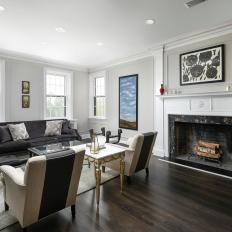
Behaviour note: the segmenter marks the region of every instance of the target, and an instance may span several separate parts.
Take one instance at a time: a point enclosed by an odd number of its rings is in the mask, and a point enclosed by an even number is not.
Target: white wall
[[[106,90],[107,99],[106,106],[106,120],[91,119],[88,127],[98,129],[102,126],[105,126],[113,132],[117,131],[119,124],[118,122],[119,118],[119,77],[132,74],[139,74],[138,81],[138,131],[143,132],[154,131],[154,91],[153,72],[154,70],[153,57],[148,57],[136,61],[115,66],[107,69],[106,72],[107,77]],[[135,133],[135,131],[123,129],[123,136],[127,137]]]
[[[227,85],[232,85],[232,68],[231,64],[232,56],[232,34],[229,35],[221,36],[211,39],[207,39],[204,41],[199,42],[167,51],[164,54],[164,79],[165,87],[171,89],[177,89],[184,93],[199,93],[206,92],[225,91]],[[179,54],[208,47],[217,45],[219,44],[225,44],[225,82],[205,84],[194,85],[184,86],[180,86],[180,75],[179,58]]]
[[[37,63],[2,57],[1,59],[5,60],[5,84],[6,100],[5,98],[6,106],[6,121],[34,120],[43,119],[44,115],[43,116],[44,86],[44,67],[53,67],[48,65],[40,63]],[[73,118],[78,119],[78,126],[80,125],[80,130],[87,130],[88,128],[87,122],[88,114],[88,107],[84,107],[88,104],[88,76],[86,72],[82,72],[70,70],[67,71],[73,71],[74,75],[74,96],[73,103],[74,101]],[[22,96],[21,85],[23,80],[30,81],[30,108],[26,109],[22,107],[22,102],[21,98]],[[56,69],[59,67],[55,67]]]
[[[232,108],[231,104],[232,100],[232,92],[230,93],[226,92],[227,86],[232,86],[232,68],[231,64],[232,56],[232,34],[229,34],[221,36],[219,35],[209,39],[203,32],[198,41],[184,46],[179,45],[183,42],[180,40],[176,48],[166,49],[164,53],[164,84],[166,89],[175,89],[188,96],[185,97],[175,96],[161,98],[156,96],[156,106],[155,111],[162,117],[155,117],[156,125],[163,125],[161,126],[155,126],[159,133],[156,145],[156,154],[161,155],[169,156],[168,149],[168,142],[169,138],[168,131],[168,114],[180,114],[203,115],[223,115],[232,116]],[[179,54],[212,46],[225,43],[225,82],[195,85],[185,86],[180,86]],[[200,94],[208,94],[208,96],[203,96]],[[191,42],[191,37],[187,39]],[[215,92],[217,96],[214,95]],[[195,94],[197,95],[190,95]]]

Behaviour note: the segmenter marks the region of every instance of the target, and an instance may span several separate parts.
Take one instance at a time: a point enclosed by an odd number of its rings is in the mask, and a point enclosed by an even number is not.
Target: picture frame
[[[220,82],[225,82],[225,75],[224,77],[225,69],[224,44],[218,45],[193,51],[184,53],[179,55],[180,69],[180,86],[211,83]]]
[[[30,82],[28,81],[22,81],[22,94],[30,94]]]
[[[30,108],[30,96],[28,95],[22,95],[22,108]]]
[[[119,128],[133,130],[138,130],[138,74],[135,74],[131,75],[123,76],[119,77]]]

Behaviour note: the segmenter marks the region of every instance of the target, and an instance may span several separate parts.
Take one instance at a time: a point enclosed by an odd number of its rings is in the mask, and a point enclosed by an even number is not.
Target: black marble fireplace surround
[[[168,115],[169,129],[169,144],[170,160],[183,164],[202,169],[230,176],[232,176],[232,117],[222,116],[210,116],[188,115]],[[223,156],[220,162],[215,162],[211,160],[200,158],[195,155],[194,148],[196,144],[200,140],[202,140],[215,143],[219,143],[223,152]]]

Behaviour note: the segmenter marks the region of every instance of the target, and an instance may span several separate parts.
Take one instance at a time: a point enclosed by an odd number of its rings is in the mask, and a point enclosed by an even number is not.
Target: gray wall
[[[107,99],[106,114],[107,120],[98,120],[94,119],[90,120],[90,128],[94,128],[98,129],[102,126],[106,126],[108,128],[113,131],[117,131],[118,127],[119,107],[119,101],[118,103],[119,95],[119,77],[132,74],[139,74],[138,83],[138,131],[143,132],[152,131],[154,128],[154,121],[153,117],[154,113],[154,94],[153,71],[153,57],[149,57],[144,59],[112,67],[107,69],[107,85],[106,89]],[[135,133],[135,131],[127,130],[123,130],[123,136],[127,137]]]
[[[6,94],[6,121],[32,120],[43,119],[44,94],[44,67],[53,67],[48,65],[7,58],[1,57],[5,60],[5,64]],[[78,127],[82,130],[87,130],[88,126],[88,74],[84,72],[74,71],[74,111],[73,118],[78,120]],[[30,93],[30,99],[31,101],[30,108],[26,109],[22,109],[21,90],[21,83],[23,80],[30,81],[31,88]]]
[[[169,89],[177,89],[183,93],[202,93],[209,92],[226,91],[226,86],[231,85],[232,81],[232,68],[231,64],[232,58],[232,33],[231,35],[221,36],[220,37],[211,39],[185,46],[165,52],[164,57],[164,79],[165,87]],[[225,44],[225,82],[217,83],[203,84],[191,86],[180,86],[180,78],[179,55],[182,53],[188,52],[211,46],[217,45],[220,44]]]

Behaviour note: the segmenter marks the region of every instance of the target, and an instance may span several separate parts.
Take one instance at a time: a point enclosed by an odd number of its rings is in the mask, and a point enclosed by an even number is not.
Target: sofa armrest
[[[10,179],[17,185],[21,186],[25,186],[24,181],[24,173],[18,169],[8,165],[4,165],[0,167],[0,172],[4,173],[3,174],[3,182],[4,180],[4,176],[6,176]]]

